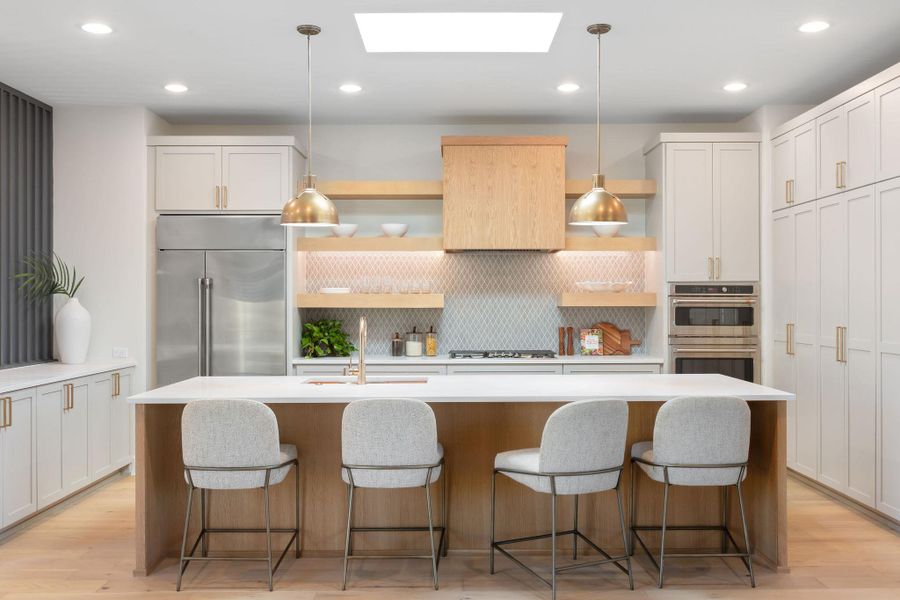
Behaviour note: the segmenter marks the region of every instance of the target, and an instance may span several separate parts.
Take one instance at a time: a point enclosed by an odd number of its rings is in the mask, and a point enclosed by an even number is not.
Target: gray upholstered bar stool
[[[708,556],[741,558],[748,570],[751,586],[755,588],[755,583],[742,490],[742,483],[747,474],[750,431],[750,410],[745,400],[733,397],[683,397],[670,400],[664,404],[657,413],[652,442],[639,442],[632,445],[631,508],[631,552],[633,552],[635,537],[658,569],[658,588],[663,587],[665,559]],[[689,525],[669,526],[667,522],[670,486],[714,486],[722,488],[722,525]],[[639,466],[651,479],[664,484],[661,525],[635,525],[635,465]],[[665,551],[666,531],[721,531],[721,553],[670,553]],[[741,550],[727,527],[728,489],[731,485],[736,488],[745,550]],[[660,554],[658,563],[640,536],[639,531],[660,531]],[[728,552],[728,542],[734,546],[735,552]]]
[[[296,557],[300,556],[300,472],[296,445],[280,444],[277,420],[273,411],[261,402],[239,399],[195,400],[187,404],[182,414],[182,442],[185,479],[188,485],[188,496],[176,589],[180,592],[183,573],[191,561],[234,560],[267,562],[268,571],[268,590],[273,590],[273,575],[293,543]],[[207,500],[212,490],[259,489],[264,489],[264,528],[215,528],[207,526]],[[263,557],[209,557],[207,550],[209,533],[248,533],[266,533],[267,554]],[[285,481],[291,466],[295,466],[296,485],[295,528],[272,528],[270,521],[269,487]],[[188,532],[195,489],[200,491],[201,529],[191,549],[187,551]],[[273,566],[272,532],[292,534],[277,561]],[[201,544],[201,556],[193,555]]]
[[[558,573],[575,569],[612,563],[628,575],[629,587],[633,590],[633,580],[620,491],[621,472],[623,468],[628,421],[628,404],[621,400],[586,400],[564,405],[551,414],[544,427],[540,447],[504,452],[496,455],[492,484],[490,573],[494,574],[494,550],[498,551],[552,588],[552,599],[556,598]],[[551,533],[496,541],[495,536],[496,478],[500,473],[538,492],[551,494]],[[613,557],[584,535],[578,528],[578,495],[603,492],[615,489],[625,555]],[[551,538],[551,579],[547,579],[528,567],[505,549],[504,545]],[[602,555],[604,559],[557,567],[557,537],[571,535],[573,543],[573,560],[577,560],[577,549],[579,539]],[[572,529],[557,531],[556,505],[558,495],[574,496],[574,521]]]
[[[441,526],[434,526],[431,495],[431,487],[441,476],[443,464],[443,447],[438,443],[435,416],[430,406],[418,399],[403,398],[399,399],[362,399],[351,402],[344,410],[342,422],[342,477],[348,488],[348,510],[342,580],[342,590],[346,588],[349,559],[371,558],[371,556],[353,555],[352,538],[355,533],[386,531],[401,532],[428,531],[431,553],[426,555],[380,556],[376,558],[408,558],[427,559],[431,561],[434,590],[438,589],[438,568],[441,554],[446,555],[445,537],[446,515],[446,476],[442,483]],[[353,525],[353,507],[354,493],[357,488],[390,489],[423,487],[428,526],[396,527],[358,527]],[[436,531],[441,534],[436,548],[434,536]]]

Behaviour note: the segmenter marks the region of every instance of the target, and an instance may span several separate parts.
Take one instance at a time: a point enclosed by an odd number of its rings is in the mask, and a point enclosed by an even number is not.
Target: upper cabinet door
[[[713,227],[713,145],[709,143],[667,143],[666,148],[666,166],[665,170],[667,219],[667,237],[670,243],[667,255],[668,281],[704,281],[713,279],[714,236]]]
[[[565,247],[565,138],[499,137],[495,138],[450,136],[442,139],[443,169],[443,241],[445,250],[559,250]]]
[[[792,194],[792,204],[799,204],[813,200],[817,197],[816,174],[816,131],[815,122],[810,122],[792,130],[794,155],[794,180]]]
[[[844,165],[847,160],[847,133],[845,107],[842,106],[816,119],[816,134],[818,143],[817,164],[817,197],[821,198],[839,192],[844,189],[843,178]]]
[[[877,182],[900,175],[900,77],[887,83],[875,90],[876,147],[875,156],[875,173]]]
[[[845,107],[845,119],[847,131],[846,161],[843,167],[843,184],[848,189],[857,188],[875,183],[875,111],[874,92],[870,92],[848,103]]]
[[[772,141],[772,206],[773,210],[783,209],[791,205],[791,187],[794,183],[794,138],[793,133],[789,132]]]
[[[222,148],[222,188],[221,208],[234,211],[276,210],[280,211],[291,195],[291,149],[283,146],[236,146]]]
[[[222,149],[218,147],[190,146],[158,146],[156,150],[156,210],[161,211],[179,210],[196,211],[208,211],[221,208],[222,156]]]
[[[758,281],[759,274],[759,145],[755,143],[715,143],[713,147],[713,180],[715,248],[714,276],[717,281]]]

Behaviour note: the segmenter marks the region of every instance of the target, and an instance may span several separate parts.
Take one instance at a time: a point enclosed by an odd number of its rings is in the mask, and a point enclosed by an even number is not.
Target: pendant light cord
[[[312,174],[312,120],[311,67],[311,35],[307,34],[307,81],[308,103],[307,157],[307,181],[306,185],[309,185],[309,179]]]
[[[598,32],[597,37],[598,42],[597,47],[597,77],[596,86],[597,108],[597,124],[596,133],[597,155],[597,168],[596,173],[601,174],[601,127],[600,104],[600,79],[601,57],[601,41],[602,33]]]

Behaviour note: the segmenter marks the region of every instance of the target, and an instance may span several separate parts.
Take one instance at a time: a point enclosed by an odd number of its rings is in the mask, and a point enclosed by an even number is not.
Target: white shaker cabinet
[[[795,286],[796,272],[794,226],[794,211],[779,211],[773,215],[772,225],[773,286],[774,296],[772,304],[773,338],[773,387],[796,394],[796,363],[793,352],[792,338],[795,321],[796,290]],[[787,465],[794,469],[797,461],[796,435],[797,425],[797,402],[788,402],[787,407]]]
[[[292,192],[290,151],[289,147],[265,146],[237,146],[222,148],[222,208],[237,211],[248,211],[280,209],[290,198]]]
[[[876,264],[879,283],[879,326],[877,334],[878,342],[878,424],[877,473],[879,480],[876,505],[879,510],[896,519],[900,519],[900,356],[900,308],[897,303],[900,296],[900,221],[900,177],[877,184],[875,194],[878,250]]]
[[[874,100],[876,121],[875,144],[875,172],[876,180],[880,181],[895,177],[900,176],[900,77],[877,88],[874,93]]]
[[[88,484],[92,480],[90,468],[90,455],[88,431],[89,396],[90,378],[81,378],[62,383],[48,385],[37,388],[37,471],[38,509],[43,508]]]
[[[827,113],[816,119],[817,159],[817,197],[821,198],[872,183],[875,176],[875,113],[874,92],[869,92]]]
[[[36,484],[36,447],[35,443],[36,399],[34,388],[0,395],[0,527],[7,527],[35,512],[38,506]]]
[[[817,197],[816,172],[816,137],[815,122],[810,121],[772,140],[772,151],[773,211],[813,200]]]
[[[132,394],[132,387],[133,369],[126,369],[112,373],[112,383],[110,411],[110,450],[112,469],[115,470],[131,463],[133,459],[133,440],[132,409],[126,399]]]
[[[180,210],[207,211],[221,208],[222,152],[221,147],[207,146],[160,146],[155,149],[155,171],[156,209],[160,211]]]
[[[666,253],[668,281],[755,281],[759,279],[759,149],[757,143],[714,143],[667,143],[665,151]]]
[[[131,408],[126,399],[131,393],[131,369],[118,371],[101,373],[91,378],[90,401],[90,415],[91,471],[94,479],[102,477],[130,463],[132,459]]]

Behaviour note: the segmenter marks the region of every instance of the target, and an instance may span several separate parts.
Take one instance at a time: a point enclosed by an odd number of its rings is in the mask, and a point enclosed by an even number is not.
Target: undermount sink
[[[428,377],[404,376],[382,376],[375,375],[366,377],[366,385],[371,384],[423,384],[428,382]],[[317,385],[357,384],[357,376],[334,376],[332,377],[316,377],[305,380],[302,384]]]

